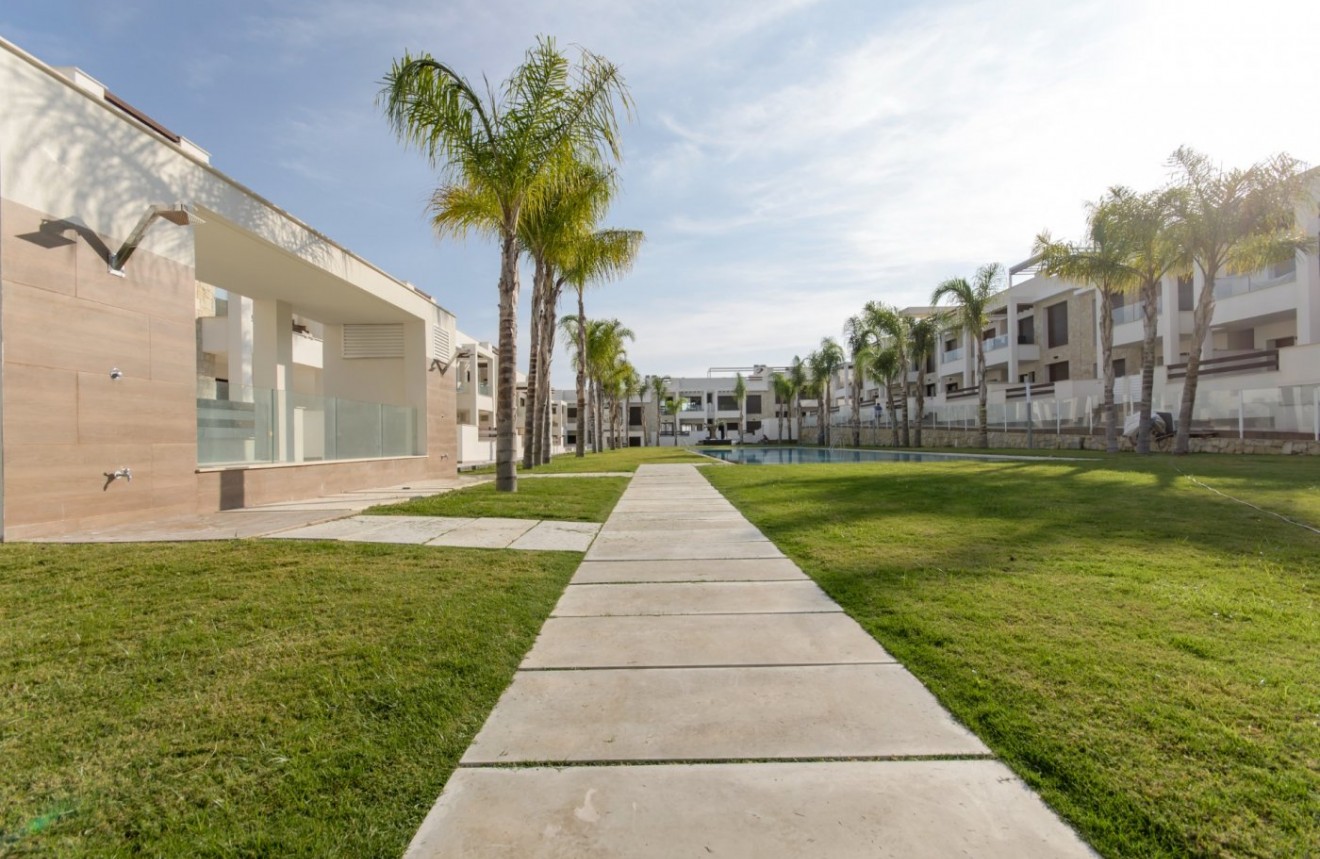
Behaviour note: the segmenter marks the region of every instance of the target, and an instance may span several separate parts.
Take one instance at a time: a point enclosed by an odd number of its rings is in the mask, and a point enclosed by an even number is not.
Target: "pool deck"
[[[450,857],[661,857],[686,856],[1093,857],[1089,848],[906,671],[689,465],[641,465],[503,695],[467,751],[405,853],[407,859]]]

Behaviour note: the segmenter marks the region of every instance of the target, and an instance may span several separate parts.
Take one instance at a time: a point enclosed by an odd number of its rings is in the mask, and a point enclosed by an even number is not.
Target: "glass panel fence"
[[[287,462],[309,462],[416,455],[422,452],[417,431],[417,411],[413,407],[373,403],[260,388],[233,386],[205,379],[199,381],[197,404],[198,460],[199,466],[234,465]]]

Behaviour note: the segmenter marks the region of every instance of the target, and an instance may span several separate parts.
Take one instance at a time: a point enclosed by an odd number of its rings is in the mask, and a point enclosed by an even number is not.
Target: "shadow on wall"
[[[245,472],[241,470],[227,470],[220,473],[219,510],[239,509],[245,507]]]

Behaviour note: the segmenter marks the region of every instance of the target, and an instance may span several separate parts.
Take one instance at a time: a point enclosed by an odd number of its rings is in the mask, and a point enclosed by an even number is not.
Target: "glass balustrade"
[[[412,407],[359,401],[260,388],[231,386],[206,380],[200,385],[197,400],[198,465],[209,466],[310,462],[420,455],[421,449],[417,431],[417,410]]]

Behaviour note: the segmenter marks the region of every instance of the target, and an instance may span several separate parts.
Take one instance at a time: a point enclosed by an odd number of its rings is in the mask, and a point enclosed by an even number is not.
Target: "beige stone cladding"
[[[109,239],[66,231],[64,242],[43,241],[42,222],[56,219],[10,200],[0,201],[0,286],[3,290],[4,382],[3,386],[5,538],[11,539],[95,524],[104,525],[196,511],[196,451],[193,275],[192,268],[143,251],[134,257],[130,277],[112,276],[97,247],[110,245]],[[106,474],[128,467],[133,479],[107,482]]]

